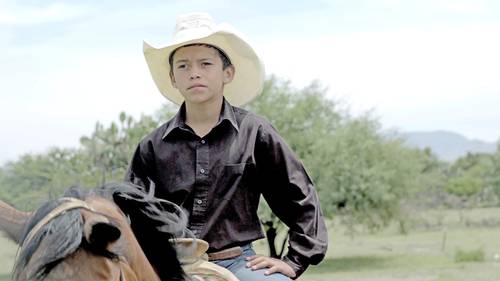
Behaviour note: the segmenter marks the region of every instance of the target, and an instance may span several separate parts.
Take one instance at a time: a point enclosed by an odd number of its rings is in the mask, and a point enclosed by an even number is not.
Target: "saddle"
[[[204,240],[191,238],[177,238],[175,239],[171,239],[170,241],[178,253],[178,258],[186,274],[196,280],[211,281],[239,281],[234,274],[225,268],[217,265],[209,261],[208,255],[206,252],[209,247],[208,243]]]

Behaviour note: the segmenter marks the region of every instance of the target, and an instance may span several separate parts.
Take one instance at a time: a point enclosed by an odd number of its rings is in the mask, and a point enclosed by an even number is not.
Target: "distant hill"
[[[458,158],[467,154],[468,152],[473,153],[494,153],[496,150],[496,143],[469,139],[457,133],[446,131],[432,131],[428,132],[406,132],[402,133],[403,138],[406,139],[406,143],[411,147],[417,147],[422,149],[428,147],[443,161],[453,162]]]

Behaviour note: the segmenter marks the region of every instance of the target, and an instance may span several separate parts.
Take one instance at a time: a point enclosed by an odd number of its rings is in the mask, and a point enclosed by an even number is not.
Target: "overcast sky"
[[[456,132],[473,139],[497,141],[500,136],[500,1],[462,0],[426,0],[404,1],[391,0],[341,1],[186,1],[50,1],[0,1],[0,164],[26,153],[46,151],[51,146],[76,147],[80,137],[91,133],[97,120],[105,124],[118,119],[119,112],[124,111],[137,117],[155,112],[165,100],[158,92],[150,76],[142,54],[142,40],[159,47],[170,42],[176,17],[180,12],[207,11],[219,22],[228,22],[247,35],[266,65],[267,73],[291,80],[296,87],[303,87],[316,78],[329,88],[328,96],[348,104],[354,114],[373,109],[385,128],[408,131],[423,130],[446,130]]]

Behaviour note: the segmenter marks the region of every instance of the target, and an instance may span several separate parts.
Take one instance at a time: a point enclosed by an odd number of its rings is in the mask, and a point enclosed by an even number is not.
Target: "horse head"
[[[6,236],[18,244],[20,239],[22,230],[24,225],[31,215],[31,212],[26,212],[20,211],[14,208],[8,204],[0,200],[0,230],[8,235]]]
[[[161,280],[147,260],[139,245],[131,232],[126,219],[117,207],[110,201],[97,196],[88,196],[81,199],[66,197],[49,202],[37,210],[27,221],[20,239],[20,249],[13,272],[13,280],[32,280],[36,281],[45,280]]]
[[[96,190],[71,189],[61,198],[48,202],[32,213],[22,212],[0,201],[0,229],[7,233],[9,237],[18,243],[20,247],[14,268],[12,281],[66,280],[77,281],[83,280],[158,281],[190,280],[185,273],[178,258],[177,251],[187,253],[194,251],[200,256],[209,247],[191,238],[172,242],[172,238],[191,236],[186,226],[187,218],[182,210],[175,204],[155,197],[131,184],[125,183],[115,183]],[[159,236],[154,241],[166,241],[157,245],[159,252],[164,253],[161,260],[161,266],[153,267],[143,250],[136,236],[142,229],[142,225],[136,223],[134,232],[130,220],[141,221],[145,216],[155,222],[154,227]],[[196,259],[196,266],[191,261],[187,272],[194,275],[220,276],[220,278],[195,278],[195,280],[237,280],[230,272],[207,262]],[[121,206],[133,204],[127,210],[139,210],[135,213],[123,214]]]
[[[22,212],[0,201],[0,230],[4,231],[10,238],[18,243],[20,247],[13,272],[13,280],[19,281],[30,280],[75,280],[160,280],[160,276],[149,262],[141,248],[130,227],[128,219],[114,202],[112,197],[124,191],[131,190],[132,186],[117,184],[106,188],[90,191],[79,189],[70,189],[64,197],[48,202],[33,213]],[[169,272],[168,277],[161,280],[184,280],[184,274],[174,253],[175,263],[179,266],[170,268],[169,260],[165,260],[165,266],[171,270],[164,270],[162,274],[166,276],[165,271]],[[166,246],[175,251],[168,241]]]

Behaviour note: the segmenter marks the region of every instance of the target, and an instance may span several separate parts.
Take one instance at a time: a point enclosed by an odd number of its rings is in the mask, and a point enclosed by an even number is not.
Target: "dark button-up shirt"
[[[209,251],[214,251],[237,245],[242,245],[264,237],[257,213],[260,196],[264,197],[273,211],[290,229],[289,251],[284,260],[292,266],[298,274],[302,273],[309,264],[318,264],[323,258],[326,252],[328,238],[317,195],[312,182],[301,163],[278,133],[265,119],[238,107],[234,107],[224,100],[218,123],[207,135],[201,138],[185,123],[185,105],[182,105],[177,115],[144,138],[138,146],[133,156],[126,179],[135,183],[149,185],[149,181],[153,181],[155,186],[155,196],[169,200],[181,206],[189,213],[189,227],[197,237],[208,241],[210,245]]]

